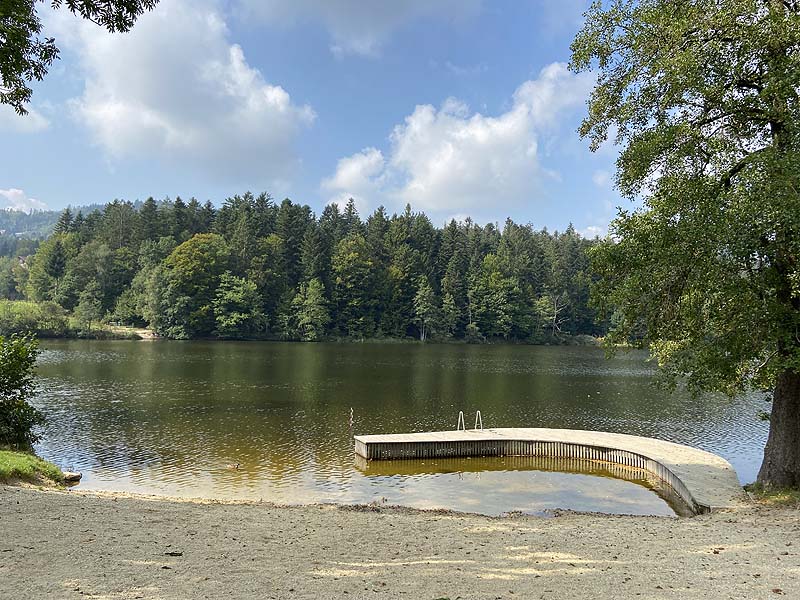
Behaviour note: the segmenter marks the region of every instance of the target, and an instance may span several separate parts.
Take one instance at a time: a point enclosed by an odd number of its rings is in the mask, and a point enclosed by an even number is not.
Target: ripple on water
[[[486,426],[529,426],[603,430],[662,438],[719,453],[732,462],[745,482],[755,477],[768,426],[756,418],[764,400],[754,393],[732,400],[710,395],[697,400],[680,391],[671,396],[652,388],[652,368],[638,352],[606,362],[601,351],[590,348],[485,347],[461,346],[195,343],[47,342],[40,362],[41,386],[36,402],[50,417],[39,452],[58,463],[85,472],[82,486],[174,495],[264,499],[280,502],[388,502],[414,506],[436,506],[496,514],[513,510],[533,512],[556,507],[614,512],[663,511],[666,504],[651,491],[634,483],[588,475],[519,470],[452,468],[449,472],[369,475],[354,467],[351,434],[453,429],[459,409],[465,411],[468,423],[479,408]],[[352,407],[355,420],[354,431],[348,426]]]

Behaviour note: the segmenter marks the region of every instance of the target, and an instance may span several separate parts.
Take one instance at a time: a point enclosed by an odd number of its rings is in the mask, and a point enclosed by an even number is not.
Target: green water
[[[561,471],[509,459],[361,465],[354,460],[351,434],[454,429],[459,409],[470,419],[480,409],[485,427],[556,427],[601,430],[651,436],[692,445],[718,453],[732,462],[744,482],[754,479],[766,437],[767,425],[755,417],[764,404],[755,394],[733,400],[712,396],[696,400],[683,393],[669,395],[652,388],[652,370],[642,353],[624,354],[608,362],[597,348],[508,346],[250,343],[205,342],[45,341],[39,364],[42,385],[36,403],[50,418],[38,452],[60,465],[84,471],[81,487],[186,496],[261,499],[284,503],[333,502],[361,503],[374,502],[429,508],[437,507],[496,514],[513,511],[534,513],[553,508],[644,514],[673,514],[668,504],[634,474],[627,482],[599,469],[574,469],[566,463]]]

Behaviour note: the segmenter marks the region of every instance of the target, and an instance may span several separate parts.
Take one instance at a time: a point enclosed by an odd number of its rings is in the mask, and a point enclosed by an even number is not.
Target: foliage
[[[100,293],[101,293],[100,287],[97,281],[91,281],[84,291],[80,293],[79,301],[74,312],[77,319],[81,326],[86,328],[87,330],[91,330],[93,322],[99,321],[103,315]]]
[[[62,484],[64,480],[63,472],[57,466],[30,453],[4,450],[0,450],[0,482],[12,482],[16,480],[20,480],[35,483],[51,483]]]
[[[371,335],[374,330],[374,317],[370,309],[373,269],[365,239],[360,234],[351,234],[341,240],[335,249],[331,261],[334,278],[334,289],[333,294],[338,316],[338,330],[343,335],[356,338],[362,338]]]
[[[434,291],[426,277],[420,276],[418,283],[418,290],[414,299],[414,307],[415,319],[418,325],[420,335],[419,339],[424,342],[440,326],[441,314]]]
[[[54,226],[58,221],[60,213],[56,211],[46,211],[33,209],[28,212],[10,209],[2,209],[0,213],[0,232],[5,232],[0,234],[0,253],[5,256],[26,255],[25,251],[19,252],[15,249],[21,243],[25,244],[31,241],[43,238],[51,234]]]
[[[42,81],[52,63],[60,55],[53,38],[41,37],[42,23],[37,10],[37,0],[5,0],[0,11],[0,32],[3,42],[0,47],[0,104],[9,104],[21,115],[26,114],[25,104],[29,103],[32,91],[28,84],[33,81]],[[154,7],[158,0],[109,0],[102,2],[91,0],[50,0],[54,10],[63,5],[71,12],[104,27],[111,32],[124,32],[130,29],[138,16]]]
[[[615,241],[598,246],[592,257],[602,277],[595,291],[604,310],[617,310],[616,326],[608,338],[611,344],[637,336],[640,343],[648,343],[669,375],[686,374],[693,387],[733,392],[754,381],[768,388],[779,370],[800,367],[800,347],[791,340],[800,325],[799,295],[790,288],[797,275],[800,252],[800,214],[797,191],[800,64],[800,18],[795,10],[774,9],[770,3],[733,0],[712,4],[651,0],[639,3],[616,1],[607,9],[595,2],[573,46],[573,65],[580,70],[599,65],[599,77],[581,133],[589,137],[596,148],[614,127],[622,150],[618,163],[618,185],[626,197],[643,197],[642,209],[621,212],[610,228]]]
[[[207,335],[211,333],[215,326],[213,307],[213,299],[222,275],[229,267],[230,253],[224,238],[217,234],[197,234],[176,248],[162,263],[163,267],[157,274],[152,283],[153,290],[160,295],[156,301],[159,309],[166,317],[162,327],[157,327],[157,331],[176,337],[191,337]]]
[[[0,337],[0,447],[29,448],[38,440],[36,429],[44,423],[44,416],[28,402],[35,392],[34,367],[39,348],[34,337],[28,336],[19,336],[14,334],[8,337]]]
[[[68,324],[64,309],[52,302],[45,302],[41,303],[22,301],[0,300],[0,336],[7,336],[11,334],[34,332],[40,335],[59,336],[66,332]]]
[[[736,392],[745,388],[776,389],[770,440],[776,435],[784,441],[769,442],[764,465],[772,465],[771,482],[800,485],[800,455],[796,449],[798,394],[779,395],[776,391],[797,389],[800,376],[800,217],[800,187],[800,5],[779,0],[723,0],[711,3],[685,0],[615,0],[609,3],[595,2],[587,13],[585,25],[573,43],[572,67],[578,70],[595,69],[598,77],[581,130],[596,150],[613,131],[621,151],[617,164],[617,185],[624,196],[641,201],[641,208],[621,212],[611,226],[612,239],[596,247],[591,257],[601,277],[595,288],[600,309],[615,322],[607,343],[631,341],[650,347],[669,383],[684,376],[692,389]]]
[[[222,337],[245,337],[259,333],[266,321],[261,311],[262,301],[256,285],[252,282],[226,272],[221,276],[213,302],[216,325],[215,333]]]
[[[298,321],[297,325],[299,338],[304,341],[318,341],[324,338],[327,327],[331,319],[327,307],[324,287],[320,279],[314,278],[306,284],[302,284],[298,296]]]
[[[352,202],[342,209],[328,205],[317,219],[307,207],[285,200],[277,205],[268,194],[246,194],[229,197],[218,210],[193,198],[132,203],[116,201],[85,214],[81,208],[63,212],[56,225],[58,232],[40,244],[34,255],[0,261],[0,297],[58,303],[85,325],[103,319],[139,327],[148,326],[165,337],[184,338],[207,336],[317,340],[329,337],[466,338],[474,342],[496,339],[532,342],[564,341],[575,334],[603,334],[587,304],[590,278],[586,250],[595,243],[580,237],[572,228],[552,233],[507,221],[501,231],[493,223],[482,227],[468,220],[436,229],[424,214],[414,213],[409,205],[402,213],[390,215],[381,207],[362,222]],[[539,310],[542,298],[563,298],[556,329]],[[422,280],[427,282],[421,303],[416,302]]]
[[[54,236],[54,241],[46,258],[43,265],[45,273],[57,281],[63,276],[65,271],[67,258],[65,252],[63,244],[58,236]]]

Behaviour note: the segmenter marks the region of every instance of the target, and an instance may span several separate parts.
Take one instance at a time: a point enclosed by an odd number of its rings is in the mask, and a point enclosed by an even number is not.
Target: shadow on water
[[[574,458],[531,456],[509,457],[480,457],[374,461],[355,455],[355,466],[368,477],[412,476],[446,474],[482,474],[494,472],[506,473],[535,471],[542,474],[553,473],[582,476],[577,481],[593,484],[602,488],[608,479],[627,482],[653,492],[666,503],[670,510],[680,516],[693,516],[693,511],[672,487],[646,470],[604,461]],[[570,492],[566,489],[562,499],[564,504],[553,508],[570,508]],[[656,514],[666,514],[657,502],[647,503]],[[529,494],[535,494],[537,490],[531,489]]]

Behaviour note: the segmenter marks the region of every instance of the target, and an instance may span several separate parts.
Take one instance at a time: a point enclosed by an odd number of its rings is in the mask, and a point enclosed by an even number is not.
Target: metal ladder
[[[463,411],[459,411],[456,431],[465,430],[466,432],[465,419]],[[479,409],[476,413],[475,421],[474,430],[483,430],[483,426],[481,412]]]

